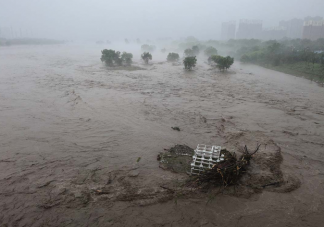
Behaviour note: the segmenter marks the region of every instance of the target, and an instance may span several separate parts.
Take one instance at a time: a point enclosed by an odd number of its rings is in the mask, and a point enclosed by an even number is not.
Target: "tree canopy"
[[[122,53],[121,57],[123,61],[126,65],[131,65],[133,56],[133,54],[125,52],[123,52],[123,55]]]
[[[110,49],[109,50],[105,49],[101,51],[102,55],[101,57],[101,61],[106,63],[109,66],[116,66],[114,65],[120,66],[124,64],[129,65],[131,65],[132,61],[133,55],[130,53],[123,52],[122,56],[121,53],[118,51],[117,51]]]
[[[196,56],[189,56],[191,57],[186,57],[183,61],[183,63],[185,67],[185,69],[190,70],[194,67],[196,66],[196,62],[197,62]]]
[[[172,62],[178,61],[179,59],[179,54],[177,53],[169,53],[167,57],[167,61]]]
[[[152,59],[152,55],[148,52],[144,52],[141,56],[141,57],[144,61],[147,65],[150,59],[151,61]]]
[[[215,62],[218,69],[222,71],[229,69],[230,67],[234,62],[234,58],[229,57],[231,56],[224,57],[217,55],[212,55],[210,58],[211,61]]]
[[[191,57],[194,56],[194,53],[192,49],[187,49],[184,51],[184,55],[187,57]]]
[[[151,52],[155,51],[156,47],[157,46],[152,45],[144,44],[141,46],[141,50],[145,52]]]
[[[207,47],[204,51],[204,54],[208,57],[209,57],[213,55],[217,55],[217,49],[211,46]]]

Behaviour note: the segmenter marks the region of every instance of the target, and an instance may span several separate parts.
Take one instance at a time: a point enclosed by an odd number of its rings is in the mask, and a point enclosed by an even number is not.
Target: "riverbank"
[[[324,69],[321,65],[316,63],[314,64],[310,64],[306,62],[297,62],[299,63],[288,64],[284,64],[277,66],[268,65],[264,64],[260,64],[260,66],[277,71],[304,78],[314,81],[320,84],[324,84]]]

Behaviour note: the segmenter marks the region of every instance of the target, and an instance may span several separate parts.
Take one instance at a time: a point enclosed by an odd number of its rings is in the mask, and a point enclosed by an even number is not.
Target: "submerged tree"
[[[208,57],[212,56],[213,55],[217,55],[217,49],[211,46],[209,46],[209,47],[205,49],[204,54]]]
[[[223,57],[218,55],[214,55],[210,57],[210,60],[216,63],[218,65],[216,65],[219,70],[223,71],[229,69],[230,67],[234,62],[234,58],[229,57],[231,56]]]
[[[113,50],[109,49],[110,50],[105,49],[101,51],[102,55],[101,57],[101,61],[104,62],[109,66],[113,66],[113,64],[116,58],[117,53]]]
[[[122,60],[120,54],[122,54],[118,51],[115,52],[114,62],[116,65],[121,66],[122,64]]]
[[[128,65],[128,66],[132,64],[132,62],[133,54],[125,52],[123,52],[123,54],[121,56],[122,61],[127,65]]]
[[[194,56],[194,54],[193,50],[188,48],[188,50],[187,48],[184,52],[184,54],[186,57],[190,57]]]
[[[245,54],[241,56],[240,61],[244,63],[251,61],[250,60],[249,56],[246,54]]]
[[[184,54],[187,58],[188,57],[197,56],[199,54],[200,50],[198,46],[197,45],[193,46],[192,46],[191,50],[190,48],[185,49]]]
[[[198,46],[196,45],[197,46],[193,46],[192,49],[194,55],[197,56],[199,54],[200,50]]]
[[[177,53],[169,53],[167,57],[167,61],[172,62],[178,61],[179,59],[179,54]]]
[[[132,63],[132,59],[133,55],[131,53],[127,53],[125,52],[121,55],[120,51],[110,50],[105,49],[100,52],[102,52],[101,61],[106,63],[109,66],[115,66],[113,65],[122,66],[124,62],[126,65],[130,65]]]
[[[147,65],[150,59],[151,61],[152,59],[152,55],[148,52],[144,52],[141,56],[141,57],[144,61]]]
[[[144,44],[141,46],[141,50],[147,52],[153,52],[156,48],[156,46],[152,45]]]
[[[196,66],[196,62],[197,62],[196,56],[192,56],[190,57],[186,57],[183,61],[183,63],[185,67],[185,69],[190,70],[194,67]]]

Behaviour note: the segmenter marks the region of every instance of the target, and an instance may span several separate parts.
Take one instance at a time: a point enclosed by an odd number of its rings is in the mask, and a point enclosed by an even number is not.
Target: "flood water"
[[[320,226],[323,221],[324,203],[324,89],[311,81],[256,66],[236,63],[228,73],[221,73],[199,60],[196,68],[190,72],[185,71],[182,66],[165,62],[165,57],[159,53],[149,65],[143,65],[136,53],[134,57],[135,65],[144,69],[140,70],[109,70],[100,60],[101,46],[60,45],[56,46],[21,46],[0,48],[0,144],[0,226]],[[281,149],[283,157],[282,170],[285,174],[299,179],[300,187],[294,191],[280,193],[265,190],[248,198],[219,194],[210,202],[207,195],[193,198],[181,197],[175,201],[161,196],[164,190],[160,186],[165,182],[174,182],[184,177],[161,169],[156,158],[159,152],[176,144],[185,144],[193,148],[199,143],[236,147],[235,142],[244,137],[243,142],[254,147],[258,142],[273,140]],[[180,127],[180,132],[172,130],[174,126]],[[103,193],[92,193],[98,190]]]

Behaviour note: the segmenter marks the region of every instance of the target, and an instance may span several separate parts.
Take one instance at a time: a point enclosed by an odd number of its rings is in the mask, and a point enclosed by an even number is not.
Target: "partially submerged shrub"
[[[172,62],[178,61],[179,59],[179,54],[177,53],[169,53],[167,57],[167,61]]]
[[[250,61],[250,57],[248,55],[244,54],[245,55],[241,56],[240,61],[245,63]]]
[[[211,46],[209,46],[209,47],[205,49],[204,54],[208,57],[212,56],[213,55],[217,55],[217,49]]]
[[[184,55],[187,57],[191,57],[194,56],[194,53],[192,49],[187,49],[184,51]]]
[[[194,67],[196,66],[196,62],[197,62],[196,56],[192,56],[190,57],[186,57],[183,61],[183,63],[185,67],[185,69],[190,70]]]
[[[122,66],[123,64],[130,65],[132,62],[133,55],[130,53],[123,52],[122,56],[121,53],[118,51],[105,49],[100,52],[102,52],[101,61],[106,63],[108,66],[112,66],[116,65],[118,66]]]
[[[122,66],[123,62],[123,59],[120,57],[119,57],[114,60],[114,61],[117,66]]]
[[[229,57],[231,56],[224,57],[217,55],[213,55],[208,59],[216,63],[218,65],[216,65],[219,70],[223,71],[229,69],[230,67],[234,62],[234,58]]]
[[[193,54],[196,56],[199,54],[200,50],[198,46],[196,45],[192,47]]]
[[[194,46],[190,49],[191,48],[185,49],[184,54],[187,58],[188,57],[197,56],[199,54],[200,50],[198,46],[196,45]]]
[[[144,61],[147,65],[150,59],[151,61],[152,59],[152,55],[148,52],[144,52],[141,56],[141,57]]]
[[[101,61],[106,63],[107,65],[112,66],[113,66],[116,59],[117,58],[119,57],[120,52],[110,49],[109,50],[105,49],[101,51],[102,55],[101,57]]]
[[[121,56],[122,59],[125,64],[129,66],[130,64],[131,66],[133,55],[133,54],[125,52],[123,52],[123,54]]]
[[[156,48],[156,46],[152,45],[144,44],[141,46],[141,50],[145,52],[153,52]]]

